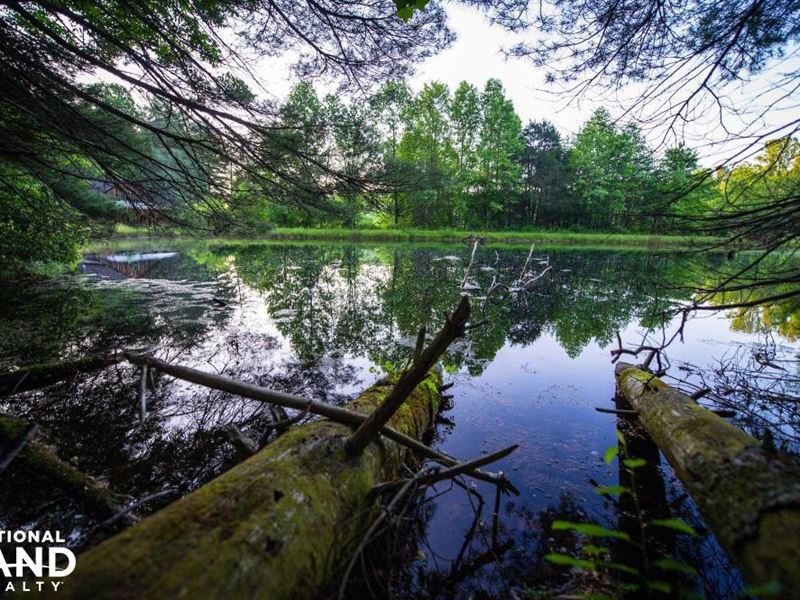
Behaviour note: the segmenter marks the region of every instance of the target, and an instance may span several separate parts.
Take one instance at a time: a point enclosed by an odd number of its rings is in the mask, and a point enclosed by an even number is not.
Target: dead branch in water
[[[478,468],[492,463],[502,459],[514,452],[519,446],[517,443],[503,449],[440,471],[433,471],[423,476],[416,476],[417,483],[421,485],[430,485],[468,473],[471,469]],[[380,494],[390,489],[403,485],[407,482],[406,478],[389,482],[373,487],[372,494]]]
[[[364,560],[367,556],[367,549],[396,522],[400,520],[414,497],[424,496],[424,489],[444,481],[450,481],[450,489],[440,493],[446,493],[458,486],[467,493],[474,512],[474,518],[455,563],[445,578],[446,582],[456,581],[490,563],[513,546],[513,539],[503,544],[498,544],[497,539],[502,488],[496,487],[492,537],[487,551],[468,563],[463,563],[464,556],[479,528],[484,501],[478,491],[460,481],[460,476],[465,473],[467,467],[473,468],[491,463],[510,455],[519,446],[513,445],[501,450],[464,463],[460,466],[438,471],[434,469],[423,469],[410,477],[403,478],[377,485],[370,491],[370,496],[392,492],[396,492],[360,540],[350,560],[339,588],[338,598],[345,598],[352,571],[359,559]],[[392,521],[383,530],[379,527],[388,520]],[[474,496],[478,501],[477,509],[470,499]]]
[[[467,282],[469,274],[473,265],[476,252],[481,240],[480,238],[475,238],[473,242],[473,246],[469,262],[465,270],[464,276],[460,288],[463,290]]]
[[[303,410],[349,426],[358,426],[366,420],[367,416],[357,412],[305,398],[236,381],[229,378],[166,362],[154,357],[127,353],[126,358],[131,362],[138,365],[147,363],[150,367],[179,379],[254,400],[298,410]],[[448,466],[458,465],[459,461],[387,426],[383,426],[380,430],[381,434],[391,440],[416,452],[421,456]],[[519,491],[505,476],[473,468],[468,474],[478,479],[501,486],[506,490],[518,495]]]
[[[522,270],[518,279],[521,281],[524,277],[527,271],[528,266],[533,254],[535,243],[532,243],[528,254]]]
[[[28,426],[17,443],[6,455],[0,462],[0,475],[8,468],[13,461],[35,436],[39,430],[39,425],[34,423]]]
[[[363,553],[368,544],[373,540],[375,533],[383,522],[390,516],[401,501],[406,498],[409,493],[418,486],[419,482],[428,472],[428,470],[423,470],[414,477],[407,480],[386,507],[382,508],[380,514],[373,522],[365,534],[348,563],[339,588],[338,595],[339,600],[345,598],[346,589],[353,569],[356,563]]]
[[[452,342],[463,335],[470,313],[470,305],[468,296],[463,296],[452,316],[445,315],[445,324],[426,349],[420,353],[409,370],[403,372],[399,379],[380,407],[371,413],[364,423],[360,425],[346,444],[347,452],[354,456],[360,454],[375,437],[398,409],[406,398],[427,375]]]

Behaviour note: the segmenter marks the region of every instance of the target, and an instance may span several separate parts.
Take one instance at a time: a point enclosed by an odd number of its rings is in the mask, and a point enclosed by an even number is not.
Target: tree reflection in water
[[[457,302],[471,247],[250,244],[209,245],[196,242],[142,270],[128,268],[129,277],[96,275],[0,284],[0,365],[4,371],[30,364],[108,352],[120,348],[148,348],[162,358],[267,387],[338,404],[409,359],[419,327],[436,332],[446,311]],[[552,520],[593,521],[628,529],[623,503],[607,505],[591,492],[590,479],[599,476],[597,465],[587,464],[574,488],[538,490],[550,476],[547,463],[575,459],[547,454],[544,432],[558,438],[571,415],[565,391],[547,406],[504,404],[504,394],[493,404],[464,411],[465,393],[489,384],[488,371],[505,366],[497,357],[551,339],[574,371],[553,374],[550,364],[535,364],[565,390],[591,366],[584,357],[611,344],[618,330],[661,325],[660,316],[673,300],[688,300],[695,277],[725,268],[724,255],[665,256],[646,252],[535,251],[531,260],[535,272],[553,267],[528,293],[494,292],[485,307],[488,323],[454,345],[442,361],[447,376],[464,384],[455,388],[454,409],[442,415],[432,443],[447,446],[454,433],[472,431],[474,418],[506,420],[500,430],[484,424],[479,435],[489,435],[494,450],[503,443],[497,437],[523,435],[526,446],[508,474],[526,488],[521,499],[504,499],[496,537],[492,535],[493,490],[481,483],[475,491],[484,498],[483,512],[475,519],[476,495],[458,487],[444,495],[432,490],[412,505],[368,568],[369,576],[353,584],[418,596],[510,596],[537,589],[600,589],[605,582],[572,573],[543,560],[546,553],[579,551],[581,542],[570,532],[550,532]],[[262,404],[201,389],[157,375],[147,394],[147,417],[140,423],[137,399],[138,372],[124,363],[115,367],[4,401],[0,410],[39,423],[58,454],[123,496],[138,499],[173,486],[183,494],[209,480],[239,460],[221,432],[232,423],[257,440],[273,418]],[[10,470],[0,492],[3,528],[25,524],[71,531],[78,542],[98,521],[73,499],[60,495],[30,474]],[[476,307],[493,281],[511,282],[519,277],[528,249],[480,249],[469,278]],[[739,582],[724,563],[708,568],[720,552],[712,539],[674,545],[709,580],[707,588],[735,590]],[[651,488],[659,488],[652,511],[692,512],[690,501],[675,502],[680,487],[662,477],[654,454]],[[522,363],[508,377],[514,394],[543,384]],[[603,361],[596,381],[609,382],[612,367]],[[462,454],[472,459],[483,446],[475,438]],[[613,438],[614,423],[606,419],[602,439]],[[163,498],[143,508],[147,513],[172,499]],[[536,430],[526,419],[551,419]],[[603,447],[578,448],[584,457]],[[611,388],[593,391],[601,397],[611,395]]]

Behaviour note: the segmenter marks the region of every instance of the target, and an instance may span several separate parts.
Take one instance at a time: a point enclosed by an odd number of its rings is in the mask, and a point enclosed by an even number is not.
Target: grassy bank
[[[460,242],[466,237],[477,236],[485,238],[487,242],[494,242],[506,244],[529,244],[539,242],[546,244],[643,246],[689,246],[708,242],[707,238],[684,236],[657,236],[638,234],[594,233],[581,233],[565,231],[474,231],[401,229],[393,230],[353,229],[317,229],[283,228],[272,231],[267,237],[275,239],[332,239],[362,241],[422,241],[451,243]]]
[[[256,239],[278,240],[302,240],[372,242],[406,242],[459,243],[466,237],[476,235],[485,238],[487,242],[511,245],[529,245],[534,242],[544,245],[563,245],[593,247],[664,247],[681,248],[706,245],[711,241],[708,237],[693,236],[630,234],[594,232],[544,231],[477,231],[402,229],[362,229],[278,228],[268,233],[259,235]],[[169,237],[169,231],[152,231],[142,227],[119,226],[114,236],[124,238],[153,236],[162,237]]]

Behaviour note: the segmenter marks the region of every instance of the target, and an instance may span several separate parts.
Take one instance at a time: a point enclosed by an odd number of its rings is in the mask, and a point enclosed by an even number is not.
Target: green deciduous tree
[[[521,132],[522,128],[521,121],[514,109],[513,104],[506,96],[501,81],[491,78],[486,84],[481,96],[482,126],[477,151],[477,163],[476,186],[479,191],[479,199],[478,212],[487,226],[495,221],[504,224],[511,224],[511,215],[521,183],[521,169],[518,158],[522,150]]]
[[[632,124],[619,131],[606,110],[601,108],[596,111],[579,132],[570,154],[570,160],[575,173],[574,190],[582,209],[581,224],[595,229],[616,228],[629,225],[634,211],[642,207],[651,190],[652,178],[652,157],[638,129]]]
[[[372,180],[380,167],[381,151],[378,131],[368,107],[358,102],[344,103],[336,95],[327,95],[323,103],[331,141],[330,159],[337,171],[341,173],[345,181],[335,192],[335,196],[338,201],[334,206],[339,210],[346,226],[353,227],[357,225],[365,197],[364,192],[353,185],[349,185],[347,181]]]
[[[406,83],[401,81],[390,81],[371,97],[370,102],[382,140],[384,175],[383,179],[392,188],[389,194],[390,204],[388,211],[395,226],[399,224],[402,215],[401,196],[401,191],[408,187],[411,176],[409,165],[398,157],[399,146],[405,129],[404,117],[411,101],[412,94]]]
[[[414,165],[416,172],[416,190],[408,192],[409,208],[414,222],[431,226],[451,224],[453,209],[451,189],[452,178],[456,159],[450,134],[449,112],[451,100],[448,87],[440,82],[426,83],[405,112],[406,130],[399,148],[399,155],[405,160]]]
[[[466,220],[466,212],[470,188],[476,180],[478,159],[476,151],[480,136],[482,124],[481,102],[480,93],[476,87],[462,80],[455,92],[450,111],[452,130],[453,145],[456,156],[456,174],[454,180],[455,208],[452,225],[463,226]]]

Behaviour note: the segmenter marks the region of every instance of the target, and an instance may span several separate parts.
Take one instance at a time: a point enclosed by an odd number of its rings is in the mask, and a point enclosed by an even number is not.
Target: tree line
[[[281,190],[269,188],[243,177],[236,184],[237,205],[252,221],[287,226],[362,226],[479,229],[517,229],[556,228],[616,232],[675,233],[694,229],[765,195],[764,188],[757,192],[752,183],[767,171],[790,187],[798,145],[790,139],[770,141],[756,161],[733,168],[711,170],[700,166],[697,152],[681,144],[657,154],[648,144],[640,128],[635,123],[619,124],[605,108],[598,108],[569,140],[546,118],[523,123],[499,80],[489,79],[481,90],[464,80],[452,91],[444,82],[429,82],[415,94],[404,81],[389,82],[365,99],[346,101],[333,93],[320,98],[312,85],[303,81],[293,88],[279,110],[284,142],[321,161],[315,168],[298,162],[295,172],[301,180],[299,187],[317,191],[327,168],[371,183],[367,187],[349,189],[301,206],[282,200]],[[777,159],[786,165],[782,171],[771,168]]]
[[[64,177],[55,168],[44,172],[45,182],[7,163],[1,166],[8,183],[0,192],[0,252],[7,261],[37,259],[67,261],[88,236],[106,231],[116,222],[141,223],[142,209],[160,225],[176,225],[219,233],[254,234],[274,226],[358,226],[481,229],[535,229],[542,228],[659,233],[737,229],[744,239],[758,239],[763,232],[762,221],[791,218],[791,201],[783,208],[775,198],[792,198],[800,179],[800,142],[788,137],[768,142],[755,160],[727,169],[708,170],[700,166],[696,152],[678,145],[657,156],[635,124],[619,125],[605,108],[598,108],[571,139],[566,139],[549,120],[536,120],[523,124],[499,80],[489,79],[482,90],[462,81],[453,92],[442,82],[427,83],[415,94],[404,81],[388,82],[369,95],[348,100],[337,94],[318,95],[311,82],[299,82],[275,110],[276,118],[267,135],[259,136],[257,151],[280,169],[280,175],[251,163],[246,167],[213,153],[190,150],[155,133],[163,129],[198,140],[211,133],[176,116],[172,104],[157,100],[140,107],[127,89],[119,85],[95,84],[91,89],[103,102],[151,127],[134,127],[126,118],[105,116],[105,125],[129,151],[128,161],[118,167],[120,185],[86,167],[91,159],[76,154],[61,169],[83,164],[81,177]],[[251,92],[240,81],[238,92],[243,98]],[[762,219],[742,219],[755,213]]]

